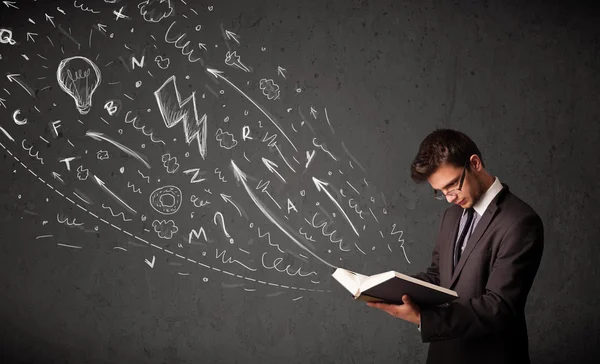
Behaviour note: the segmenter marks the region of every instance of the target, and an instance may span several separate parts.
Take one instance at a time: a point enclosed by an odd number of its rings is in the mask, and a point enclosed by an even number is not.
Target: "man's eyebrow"
[[[445,189],[455,184],[460,178],[461,177],[457,177],[443,187],[441,188],[444,189]]]

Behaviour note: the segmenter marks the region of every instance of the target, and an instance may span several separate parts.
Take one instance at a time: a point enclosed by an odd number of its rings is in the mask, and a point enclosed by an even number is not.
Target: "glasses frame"
[[[444,194],[443,192],[439,190],[433,189],[434,198],[438,200],[443,200],[447,199],[448,196],[454,197],[458,194],[457,193],[461,191],[466,175],[467,168],[469,163],[469,160],[467,160],[464,165],[459,182],[459,186],[455,189],[451,190]]]

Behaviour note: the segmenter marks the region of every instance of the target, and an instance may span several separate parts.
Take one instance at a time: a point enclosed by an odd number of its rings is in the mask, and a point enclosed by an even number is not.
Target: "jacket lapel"
[[[459,261],[453,272],[449,287],[452,288],[456,281],[470,254],[479,241],[491,222],[498,210],[498,204],[503,195],[508,191],[508,186],[503,183],[502,182],[503,188],[490,203],[477,225],[477,226],[467,241],[467,244],[465,249],[461,256]],[[453,244],[449,244],[453,249],[456,239],[456,234],[454,234]],[[451,262],[453,255],[451,252],[449,255]],[[458,221],[456,224],[456,230],[458,227]],[[452,261],[449,265],[452,266]]]

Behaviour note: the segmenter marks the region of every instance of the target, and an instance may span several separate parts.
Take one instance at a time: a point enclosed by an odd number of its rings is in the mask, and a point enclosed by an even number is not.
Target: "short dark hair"
[[[471,156],[475,153],[480,158],[485,168],[481,153],[476,145],[470,137],[460,131],[449,129],[436,129],[424,138],[419,147],[418,153],[411,164],[411,177],[417,184],[426,181],[442,164],[451,164],[457,167],[462,167]]]

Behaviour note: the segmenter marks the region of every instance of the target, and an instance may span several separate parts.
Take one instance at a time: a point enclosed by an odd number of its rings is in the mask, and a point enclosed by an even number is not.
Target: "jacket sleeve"
[[[423,272],[410,276],[436,285],[440,285],[439,272],[439,254],[441,247],[442,241],[448,241],[440,237],[440,232],[445,219],[445,217],[447,210],[445,210],[441,220],[440,226],[438,230],[438,234],[436,243],[432,252],[432,256],[430,265],[425,272]]]
[[[514,324],[516,318],[523,313],[527,297],[540,264],[544,246],[543,224],[539,216],[535,213],[525,217],[508,229],[502,239],[485,288],[486,293],[479,297],[458,299],[448,305],[421,309],[421,335],[423,342],[441,341],[450,339],[475,337],[493,333],[504,329],[508,326]]]

